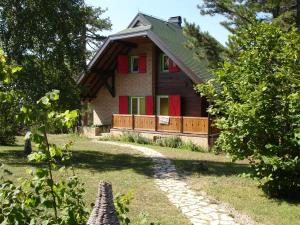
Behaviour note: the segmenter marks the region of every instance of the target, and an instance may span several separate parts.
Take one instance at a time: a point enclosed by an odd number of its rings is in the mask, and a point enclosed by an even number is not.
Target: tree
[[[4,56],[2,51],[0,51],[0,113],[1,111],[0,118],[0,144],[5,145],[10,144],[14,144],[15,140],[15,136],[17,131],[15,120],[15,110],[18,105],[18,97],[17,99],[18,94],[16,91],[12,90],[10,85],[13,80],[16,76],[16,74],[21,68],[17,66],[11,66],[7,65],[5,56]]]
[[[218,14],[225,17],[225,20],[220,23],[233,34],[244,27],[246,27],[254,21],[257,20],[263,20],[272,21],[274,25],[278,25],[287,32],[295,23],[300,33],[300,0],[248,0],[244,1],[238,0],[203,0],[202,4],[198,5],[201,15],[208,15],[213,16]],[[185,22],[184,32],[188,39],[186,46],[196,52],[195,57],[196,57],[202,60],[204,59],[208,61],[210,67],[214,68],[218,67],[218,63],[222,62],[224,58],[224,55],[226,55],[234,60],[236,56],[236,46],[232,46],[234,43],[229,43],[225,48],[220,44],[211,36],[206,32],[201,31],[200,28],[193,23]]]
[[[235,32],[239,27],[251,22],[251,18],[260,17],[260,18],[271,19],[273,20],[274,24],[281,25],[282,28],[289,28],[295,23],[297,26],[299,33],[300,31],[300,2],[297,0],[248,0],[244,1],[238,0],[204,0],[202,4],[198,6],[202,15],[212,15],[220,14],[226,17],[227,21],[223,21],[221,24],[231,32]]]
[[[89,53],[87,46],[99,45],[104,37],[100,35],[101,30],[109,29],[111,25],[109,19],[102,19],[101,17],[104,11],[100,8],[95,8],[85,5],[84,0],[53,0],[49,1],[39,0],[2,0],[0,3],[0,41],[6,55],[9,63],[15,63],[22,66],[23,69],[14,84],[16,88],[24,92],[24,96],[28,96],[25,100],[34,103],[47,92],[53,89],[58,89],[61,91],[60,108],[64,109],[68,108],[73,109],[79,107],[79,91],[74,80],[85,68],[86,63]]]
[[[21,178],[21,184],[15,183],[6,178],[7,173],[12,174],[0,166],[0,204],[0,224],[43,224],[51,225],[57,224],[61,225],[72,224],[85,225],[88,215],[83,198],[84,190],[83,185],[76,176],[73,168],[68,168],[70,163],[65,163],[71,158],[71,153],[69,150],[71,142],[61,146],[49,142],[48,133],[54,127],[61,127],[65,126],[70,128],[77,119],[78,113],[76,110],[71,111],[67,110],[61,113],[54,110],[59,97],[59,91],[53,90],[40,99],[37,103],[22,106],[18,118],[28,126],[34,128],[31,133],[29,132],[26,139],[30,138],[37,145],[37,149],[27,157],[31,163],[36,163],[36,168],[30,171],[30,176],[27,178]]]
[[[197,86],[197,90],[207,97],[213,104],[209,111],[215,118],[215,126],[222,131],[216,143],[216,148],[230,154],[234,160],[247,158],[255,170],[254,176],[259,179],[265,191],[271,195],[285,195],[293,193],[300,194],[300,90],[300,37],[295,28],[287,32],[272,23],[254,21],[246,27],[237,31],[235,35],[230,38],[230,42],[238,49],[236,59],[226,58],[219,68],[213,71],[215,77],[205,84]]]

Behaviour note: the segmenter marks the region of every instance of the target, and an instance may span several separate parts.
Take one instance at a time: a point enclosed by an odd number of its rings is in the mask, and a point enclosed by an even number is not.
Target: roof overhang
[[[114,41],[119,40],[135,37],[147,36],[147,31],[140,31],[138,32],[127,34],[126,33],[117,35],[112,35],[107,38],[96,53],[91,60],[87,66],[87,71],[82,73],[77,81],[77,84],[80,84],[86,74],[90,73],[89,72],[97,62],[98,60],[109,45],[110,44]]]
[[[168,46],[161,41],[150,29],[146,29],[148,30],[145,30],[134,32],[118,34],[112,35],[107,38],[89,63],[87,67],[87,72],[82,73],[78,80],[77,79],[77,84],[81,84],[81,82],[83,79],[89,72],[94,66],[102,55],[106,48],[114,41],[136,37],[147,37],[161,49],[171,60],[175,62],[182,71],[195,83],[201,83],[202,81],[191,69],[184,65],[184,63],[175,55],[173,53],[168,47]]]

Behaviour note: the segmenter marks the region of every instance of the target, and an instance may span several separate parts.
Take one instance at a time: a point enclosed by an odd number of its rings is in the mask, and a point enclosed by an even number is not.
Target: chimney
[[[171,17],[168,19],[168,23],[171,23],[180,27],[181,27],[182,21],[182,20],[181,16],[174,16],[176,17]]]

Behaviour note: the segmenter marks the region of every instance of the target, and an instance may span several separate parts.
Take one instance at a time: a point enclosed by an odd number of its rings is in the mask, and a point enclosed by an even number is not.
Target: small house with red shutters
[[[108,36],[88,65],[88,70],[78,78],[78,84],[83,87],[82,96],[82,102],[89,102],[93,111],[93,126],[109,126],[111,132],[118,132],[122,130],[136,131],[151,137],[177,135],[184,139],[188,139],[206,146],[213,134],[207,112],[208,102],[194,91],[194,85],[205,81],[210,78],[206,63],[195,59],[193,51],[185,47],[186,38],[183,33],[181,25],[181,17],[172,17],[166,21],[139,12],[127,28],[115,34]]]

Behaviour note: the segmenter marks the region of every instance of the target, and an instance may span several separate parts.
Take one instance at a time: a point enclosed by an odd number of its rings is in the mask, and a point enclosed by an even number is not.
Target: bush
[[[34,142],[38,149],[28,156],[28,160],[33,163],[37,163],[37,167],[32,169],[28,178],[23,178],[21,184],[18,186],[4,176],[7,170],[3,169],[0,174],[0,224],[30,224],[59,225],[74,224],[81,225],[86,224],[88,214],[83,199],[85,190],[83,185],[76,176],[73,168],[68,168],[66,163],[71,157],[70,147],[72,142],[60,146],[48,142],[48,128],[59,127],[65,127],[70,128],[77,121],[78,111],[66,111],[62,113],[52,110],[55,103],[59,98],[59,91],[54,90],[48,93],[43,97],[34,105],[22,106],[18,119],[24,122],[25,127],[36,127],[27,133],[25,138]],[[59,165],[58,162],[64,162],[66,165]],[[57,174],[54,177],[54,170]],[[43,167],[44,163],[48,167]]]
[[[150,142],[149,140],[141,136],[140,133],[134,132],[130,132],[127,131],[123,132],[120,136],[120,141],[129,142],[140,144],[149,144]]]
[[[253,23],[235,34],[230,40],[230,46],[234,47],[235,58],[227,58],[220,68],[214,71],[214,78],[202,85],[198,85],[198,90],[207,97],[213,103],[210,113],[216,117],[215,124],[221,133],[215,144],[220,150],[225,151],[232,156],[234,160],[248,158],[254,170],[254,177],[259,179],[264,190],[271,196],[282,196],[296,193],[300,194],[300,107],[300,79],[299,75],[300,67],[300,36],[294,28],[287,32],[281,29],[274,24],[266,22],[259,22],[253,21]]]
[[[157,139],[155,143],[160,146],[164,147],[177,148],[181,148],[183,144],[183,143],[180,137],[174,136],[170,136],[172,137],[164,137]]]
[[[188,142],[184,142],[181,147],[188,150],[196,152],[205,152],[205,150],[200,146],[195,144],[191,141],[186,141]]]

